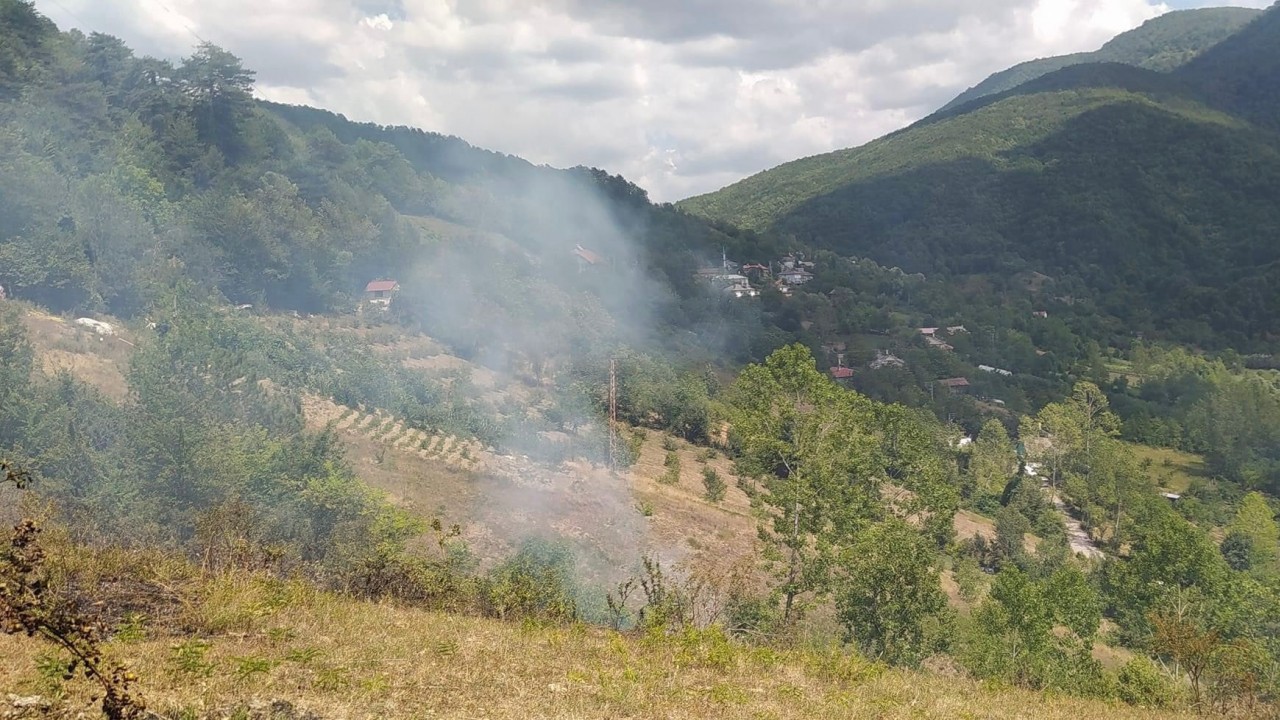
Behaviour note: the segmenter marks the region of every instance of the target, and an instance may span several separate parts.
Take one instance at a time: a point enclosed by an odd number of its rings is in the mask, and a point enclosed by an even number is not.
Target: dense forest
[[[729,667],[737,650],[776,659],[807,651],[848,688],[892,665],[964,676],[993,685],[1205,714],[1267,717],[1280,695],[1280,382],[1274,369],[1280,294],[1275,191],[1280,190],[1280,137],[1265,127],[1277,10],[1240,29],[1244,13],[1170,17],[1107,45],[1107,61],[1062,68],[954,108],[865,147],[797,162],[679,207],[652,204],[640,187],[598,168],[546,168],[423,130],[356,123],[322,110],[255,101],[252,70],[208,42],[178,63],[136,56],[116,37],[60,31],[23,0],[0,0],[0,449],[4,519],[26,517],[0,552],[0,631],[77,638],[38,660],[45,686],[58,690],[102,647],[127,654],[139,635],[174,633],[168,673],[183,683],[221,673],[192,626],[222,641],[255,621],[144,627],[165,611],[151,596],[89,631],[59,621],[92,607],[85,586],[138,587],[191,608],[267,591],[247,612],[263,617],[315,592],[520,623],[523,633],[566,627],[551,645],[568,654],[586,622],[606,627],[625,662],[624,637],[677,650],[673,673]],[[320,401],[399,427],[458,437],[504,459],[580,473],[569,491],[599,500],[587,479],[628,477],[652,434],[664,469],[656,484],[691,507],[720,509],[730,485],[708,462],[722,458],[751,529],[751,567],[719,586],[644,556],[586,581],[572,543],[531,536],[509,557],[476,558],[456,527],[370,487],[334,422],[310,427],[304,405]],[[80,335],[76,349],[122,357],[121,386],[111,393],[41,358],[32,318],[73,330],[77,316],[108,318],[122,334]],[[695,274],[727,272],[730,257],[768,275],[785,262],[813,268],[801,285],[752,278],[758,296],[736,297]],[[425,372],[396,341],[408,337],[520,387],[516,395],[481,389],[465,371]],[[1187,480],[1156,464],[1162,448],[1203,457],[1203,471]],[[698,454],[705,496],[680,496],[680,450]],[[236,683],[267,676],[279,666],[235,657]],[[369,280],[399,281],[385,307],[362,296]],[[325,690],[378,693],[391,687],[316,679]],[[468,649],[442,642],[421,652],[463,663]],[[105,679],[105,708],[137,680]],[[33,539],[40,524],[55,529],[47,555]],[[470,492],[487,478],[460,474]]]

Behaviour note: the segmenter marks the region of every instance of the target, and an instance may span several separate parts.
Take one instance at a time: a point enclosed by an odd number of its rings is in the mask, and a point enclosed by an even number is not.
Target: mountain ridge
[[[1100,298],[1107,316],[1137,332],[1217,347],[1273,349],[1280,332],[1273,315],[1280,307],[1272,298],[1280,293],[1277,252],[1270,238],[1280,220],[1260,198],[1280,193],[1280,138],[1265,121],[1278,91],[1268,71],[1280,39],[1280,11],[1271,9],[1190,65],[1166,74],[1115,63],[1078,64],[1042,75],[1017,87],[949,109],[865,145],[789,162],[714,192],[682,201],[678,207],[708,218],[735,222],[758,231],[787,233],[816,246],[927,274],[996,276],[1027,270],[1058,277],[1081,294]]]
[[[1168,71],[1184,64],[1236,32],[1261,14],[1259,10],[1235,7],[1222,7],[1172,11],[1147,21],[1139,27],[1116,36],[1097,50],[1027,61],[991,75],[978,84],[968,89],[939,109],[940,113],[952,110],[985,96],[1004,92],[1043,75],[1075,65],[1093,63],[1120,63],[1151,70]]]

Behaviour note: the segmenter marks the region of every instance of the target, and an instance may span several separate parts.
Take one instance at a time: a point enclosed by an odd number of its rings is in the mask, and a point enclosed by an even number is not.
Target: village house
[[[828,368],[832,377],[838,380],[851,378],[854,374],[853,369],[845,366],[845,355],[842,351],[836,353],[837,362],[835,366]]]
[[[954,349],[951,345],[942,340],[938,335],[939,328],[933,327],[918,328],[918,332],[923,336],[927,344],[932,347],[946,351],[950,351]]]
[[[937,381],[938,385],[946,389],[952,395],[966,394],[970,386],[969,382],[966,378],[960,377],[942,379]]]
[[[372,281],[367,284],[365,290],[365,300],[372,304],[387,306],[391,303],[392,296],[399,288],[398,282],[394,280],[386,279]]]
[[[593,251],[589,250],[579,244],[575,246],[573,253],[578,258],[578,267],[580,272],[592,267],[603,265],[604,261],[603,257]]]
[[[893,354],[882,350],[877,350],[875,359],[870,362],[869,367],[872,369],[880,369],[888,367],[905,367],[906,363],[905,361]]]
[[[1037,310],[1032,313],[1033,316],[1039,318],[1048,318],[1048,313],[1044,310]]]
[[[1008,377],[1014,375],[1011,371],[987,365],[978,365],[977,368],[981,371],[1000,375]]]
[[[778,274],[779,279],[784,283],[790,285],[800,285],[808,282],[813,279],[814,275],[806,270],[802,269],[786,269]]]
[[[950,326],[946,328],[948,334],[954,335],[960,333],[966,333],[968,332],[964,325],[958,325],[956,326]]]

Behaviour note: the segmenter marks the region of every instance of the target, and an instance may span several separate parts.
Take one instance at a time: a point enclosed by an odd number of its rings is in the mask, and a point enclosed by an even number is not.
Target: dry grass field
[[[243,576],[227,576],[202,582],[176,610],[169,624],[188,628],[181,637],[160,626],[144,627],[111,644],[110,655],[128,663],[142,677],[140,688],[152,709],[177,717],[230,717],[226,707],[283,700],[324,718],[486,718],[492,720],[535,718],[712,718],[716,720],[810,718],[956,719],[1024,718],[1076,720],[1180,717],[1118,705],[1059,697],[982,684],[958,676],[889,669],[840,653],[742,646],[714,630],[668,635],[631,635],[581,625],[559,626],[513,623],[363,602],[319,592],[305,585]],[[89,700],[84,684],[51,681],[34,669],[47,646],[25,637],[0,636],[0,693],[65,698],[69,718]]]

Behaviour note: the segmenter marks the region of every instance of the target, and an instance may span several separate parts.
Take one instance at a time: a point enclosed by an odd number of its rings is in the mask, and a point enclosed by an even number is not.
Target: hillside
[[[793,234],[817,246],[932,275],[1002,277],[1033,270],[1054,279],[1054,289],[1036,301],[1072,315],[1070,304],[1054,298],[1088,301],[1095,312],[1134,332],[1218,347],[1274,349],[1280,261],[1273,239],[1280,217],[1262,198],[1280,192],[1280,138],[1232,111],[1244,100],[1213,100],[1218,82],[1207,68],[1231,62],[1265,66],[1280,37],[1276,27],[1280,11],[1271,10],[1198,64],[1168,75],[1114,64],[1079,65],[1056,71],[1001,94],[992,95],[857,148],[794,161],[680,205],[690,212],[763,230]],[[1276,95],[1259,72],[1248,96],[1263,106]]]
[[[1274,8],[1248,26],[1179,69],[1176,74],[1201,88],[1211,102],[1258,125],[1280,131],[1280,48],[1275,41],[1280,35],[1280,11]]]
[[[1070,66],[1089,63],[1119,63],[1157,71],[1168,71],[1183,65],[1239,30],[1259,15],[1261,11],[1245,8],[1205,8],[1169,12],[1147,21],[1142,26],[1117,36],[1095,51],[1031,60],[994,74],[961,94],[941,108],[940,113],[955,109],[979,98],[1004,92],[1042,76]]]
[[[135,318],[147,312],[161,286],[179,276],[195,280],[195,291],[238,305],[321,314],[355,306],[369,280],[397,278],[406,292],[399,319],[420,323],[447,343],[466,336],[470,356],[492,355],[496,362],[565,362],[570,341],[599,348],[626,345],[669,352],[684,361],[707,361],[717,349],[687,342],[686,333],[707,324],[736,326],[730,351],[744,358],[763,325],[742,307],[723,308],[718,295],[692,279],[692,270],[739,242],[698,219],[649,202],[644,191],[618,176],[593,168],[554,169],[473,147],[462,140],[419,130],[358,124],[324,111],[259,102],[252,95],[254,73],[231,54],[207,43],[178,63],[137,56],[116,37],[62,33],[21,0],[4,0],[0,20],[5,44],[0,64],[0,283],[9,294],[57,310]],[[493,332],[477,337],[458,316],[478,309]],[[579,247],[594,257],[592,273],[580,272]]]
[[[574,625],[515,624],[354,600],[315,591],[298,584],[235,576],[204,583],[185,577],[183,602],[174,613],[111,645],[112,652],[130,663],[143,679],[139,686],[154,710],[176,718],[261,717],[275,720],[416,717],[517,719],[530,718],[809,718],[853,715],[886,718],[1035,718],[1074,720],[1182,718],[1181,713],[1120,707],[1102,702],[1040,695],[949,676],[892,669],[830,651],[751,648],[738,644],[717,631],[690,631],[669,639]],[[31,640],[0,635],[0,688],[28,697],[48,692],[49,682],[34,669],[43,647]],[[83,687],[69,682],[64,706],[68,717],[87,700]],[[173,631],[179,627],[195,629],[198,639],[185,639]]]
[[[1182,711],[1246,718],[1272,716],[1280,690],[1280,531],[1272,504],[1280,488],[1280,381],[1263,356],[1208,355],[1130,340],[1146,320],[1135,297],[1241,282],[1237,269],[1253,261],[1250,316],[1208,292],[1170,313],[1231,311],[1192,330],[1251,338],[1268,324],[1268,252],[1235,236],[1272,229],[1273,136],[1192,92],[1192,80],[1116,63],[1065,68],[858,150],[843,180],[866,206],[841,232],[905,226],[883,256],[909,269],[928,261],[930,277],[831,251],[815,233],[744,229],[650,202],[641,188],[597,168],[544,168],[424,130],[360,124],[322,110],[254,101],[252,69],[208,42],[177,62],[138,57],[116,37],[59,31],[23,0],[0,2],[0,508],[0,716],[292,720],[332,717],[827,717],[1172,717]],[[1141,234],[1122,222],[1118,185],[1198,230],[1247,188],[1259,195],[1214,236]],[[922,234],[913,222],[939,209],[975,214]],[[1058,207],[1099,217],[1094,247],[1071,233],[1094,230]],[[1176,181],[1193,194],[1169,208],[1157,191]],[[1139,163],[1098,163],[1135,143]],[[874,189],[926,169],[933,178]]]

